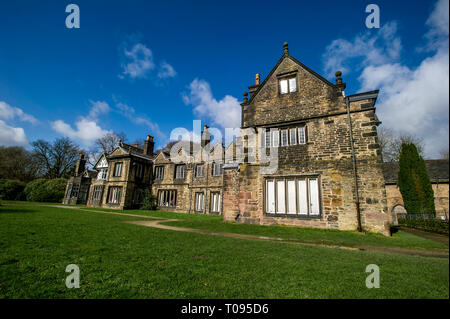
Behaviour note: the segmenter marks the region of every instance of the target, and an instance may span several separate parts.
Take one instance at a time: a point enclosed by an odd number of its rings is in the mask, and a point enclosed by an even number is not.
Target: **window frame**
[[[141,163],[136,163],[135,172],[135,177],[138,179],[142,179],[144,176],[144,165]]]
[[[178,200],[177,194],[177,190],[175,189],[159,189],[157,192],[157,206],[160,207],[170,207],[175,208],[177,205],[177,198]],[[162,205],[160,204],[165,202],[169,203],[167,204],[169,205]],[[170,204],[173,199],[173,203],[172,205]],[[163,199],[162,203],[161,199]]]
[[[287,146],[291,145],[289,143],[289,133],[288,129],[281,129],[280,132],[280,146],[285,147],[283,146]],[[283,133],[287,134],[285,136],[286,140],[284,144],[283,137]]]
[[[297,128],[298,139],[297,140],[298,145],[303,145],[307,144],[306,126],[301,126]],[[303,135],[303,142],[301,142],[302,139],[300,138],[301,136],[301,131]]]
[[[205,211],[205,193],[203,192],[196,192],[195,194],[194,211],[198,213],[204,213]],[[198,210],[198,200],[200,196],[202,199],[201,206],[201,210]]]
[[[223,163],[213,162],[212,167],[212,176],[221,176],[223,173]],[[218,169],[219,173],[217,173],[217,171]]]
[[[164,165],[157,165],[156,167],[155,165],[154,179],[157,180],[163,180],[164,178]]]
[[[107,204],[112,205],[120,205],[121,201],[122,194],[123,188],[122,186],[109,186],[108,191]],[[116,195],[115,197],[113,194],[114,190],[117,190]],[[112,201],[116,196],[117,202],[113,201]]]
[[[272,147],[279,147],[280,143],[280,130],[278,129],[271,131]],[[277,138],[275,139],[274,137],[276,136]],[[276,143],[275,142],[276,139]]]
[[[221,210],[221,192],[219,191],[214,191],[210,193],[211,198],[210,201],[210,213],[216,213],[220,214]],[[214,210],[215,207],[213,207],[214,202],[213,198],[215,197],[213,196],[218,196],[217,201],[217,210]]]
[[[113,177],[122,177],[123,166],[123,162],[117,162],[114,164]],[[120,168],[119,173],[117,176],[117,172],[119,166]]]
[[[175,165],[175,174],[174,179],[183,180],[186,178],[186,164],[177,164],[179,165]],[[178,177],[178,168],[181,168],[179,167],[183,167],[183,177]]]
[[[297,175],[275,176],[267,176],[264,178],[263,195],[263,214],[268,217],[291,218],[308,219],[306,220],[317,219],[321,219],[323,214],[322,186],[320,174],[308,174],[304,175]],[[307,192],[306,190],[307,206],[308,211],[307,214],[300,214],[298,182],[300,180],[304,180],[306,184]],[[309,179],[313,180],[317,179],[318,214],[311,214],[311,206],[310,202],[311,193],[309,189],[310,185]],[[288,212],[289,208],[288,193],[288,181],[292,181],[293,179],[295,183],[295,199],[296,213],[294,214]],[[277,192],[277,181],[284,181],[284,213],[277,213],[278,208],[277,205],[277,198],[278,194]],[[273,182],[274,196],[274,212],[268,212],[268,194],[267,189],[269,180]]]
[[[296,73],[295,75],[289,75],[283,76],[278,78],[278,85],[279,95],[285,95],[298,92],[298,81]],[[287,90],[288,91],[283,93],[282,90],[282,86],[281,82],[283,81],[286,81]],[[292,90],[291,87],[291,80],[295,80],[295,90]]]
[[[297,127],[293,127],[295,128],[291,128],[287,129],[289,130],[289,145],[297,145]],[[294,137],[294,141],[293,142],[292,137]],[[294,131],[294,133],[291,132]]]
[[[195,177],[198,178],[203,178],[205,176],[204,171],[205,169],[204,164],[197,164],[195,168]],[[198,173],[201,172],[201,174]]]

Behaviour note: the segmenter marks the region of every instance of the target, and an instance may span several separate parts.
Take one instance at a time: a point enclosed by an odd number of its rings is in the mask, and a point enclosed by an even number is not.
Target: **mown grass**
[[[178,221],[162,223],[170,225],[198,229],[209,230],[217,232],[225,232],[283,238],[308,243],[345,246],[352,247],[370,246],[403,248],[407,249],[430,250],[448,250],[448,247],[443,244],[402,231],[394,232],[391,237],[387,237],[381,234],[371,233],[359,233],[355,231],[347,231],[323,229],[306,228],[280,225],[276,226],[268,226],[245,224],[240,224],[229,222],[223,222],[222,217],[211,215],[177,213],[160,211],[127,210],[123,213],[178,219]],[[107,211],[107,209],[91,208],[94,210],[102,210]]]
[[[122,223],[128,220],[136,220],[140,218],[30,205],[0,207],[0,298],[7,298],[449,298],[449,280],[448,259],[432,258],[303,246],[281,243],[239,239],[163,230]],[[81,288],[68,290],[65,285],[65,269],[68,264],[78,264],[81,272]],[[380,268],[381,288],[368,290],[365,285],[366,276],[365,269],[368,264],[377,264]],[[196,222],[198,226],[202,219],[217,223],[217,217],[193,215],[172,214],[161,212],[140,212],[149,215],[164,217],[180,215],[180,224]]]

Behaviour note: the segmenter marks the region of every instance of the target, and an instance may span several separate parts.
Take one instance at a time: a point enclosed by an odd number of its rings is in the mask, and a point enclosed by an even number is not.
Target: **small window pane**
[[[287,80],[280,80],[280,90],[281,94],[285,94],[288,93],[288,84]]]
[[[292,128],[291,130],[290,128],[290,145],[296,145],[297,143],[297,141],[296,128]]]
[[[287,146],[288,144],[288,131],[286,130],[282,130],[281,133],[281,145],[283,146]]]
[[[309,184],[310,204],[310,215],[319,215],[319,196],[318,185],[318,181],[315,177],[314,179],[309,179]]]
[[[305,128],[303,127],[299,127],[298,130],[298,143],[301,144],[306,144],[305,133]]]
[[[290,214],[296,214],[296,197],[295,184],[295,180],[288,180],[287,182],[288,202],[288,208],[287,213]]]
[[[296,80],[296,78],[292,78],[290,79],[289,80],[289,92],[293,92],[297,91]]]
[[[265,144],[266,148],[270,148],[271,144],[271,136],[270,131],[266,131],[268,132],[265,132]]]
[[[281,180],[277,181],[277,213],[280,214],[284,214],[285,212],[285,184],[284,180]]]
[[[299,214],[306,215],[308,212],[307,197],[307,193],[306,182],[303,178],[303,180],[298,180],[297,182],[298,196],[297,201],[298,199]]]
[[[274,181],[272,180],[268,180],[267,183],[267,191],[266,198],[267,212],[273,214],[275,211],[275,194]]]
[[[279,145],[279,132],[280,131],[276,130],[272,132],[272,135],[273,147],[278,147]]]

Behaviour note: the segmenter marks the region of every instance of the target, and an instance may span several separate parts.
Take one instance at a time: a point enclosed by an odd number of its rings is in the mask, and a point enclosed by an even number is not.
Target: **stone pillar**
[[[239,164],[233,164],[225,164],[223,168],[223,221],[234,221],[238,218],[240,213],[239,208]]]

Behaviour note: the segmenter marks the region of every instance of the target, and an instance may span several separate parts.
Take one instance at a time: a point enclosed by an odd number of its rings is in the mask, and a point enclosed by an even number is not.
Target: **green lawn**
[[[101,214],[83,211],[19,204],[22,206],[0,206],[0,298],[7,298],[449,298],[449,269],[448,259],[313,247],[282,243],[230,238],[157,229],[123,223],[128,220],[137,220],[137,217]],[[326,242],[343,243],[350,245],[371,245],[439,249],[439,245],[409,234],[398,233],[392,238],[348,232],[326,231],[285,227],[223,224],[219,217],[158,212],[126,211],[128,212],[180,219],[178,226],[291,238],[314,242],[321,238]],[[368,264],[377,264],[380,268],[381,288],[368,290],[365,285],[365,269]],[[79,289],[66,289],[65,283],[67,264],[76,264],[80,267],[81,281]]]
[[[178,221],[171,222],[164,222],[163,224],[175,226],[223,232],[235,233],[282,238],[294,241],[309,243],[354,247],[363,246],[390,247],[434,251],[448,251],[448,246],[401,231],[393,233],[391,237],[387,237],[381,234],[369,233],[359,233],[355,231],[326,230],[320,229],[295,227],[291,226],[267,226],[244,224],[240,224],[222,221],[222,216],[177,213],[158,211],[127,210],[123,213],[178,219]],[[97,210],[108,211],[108,209],[93,208],[90,210]]]

